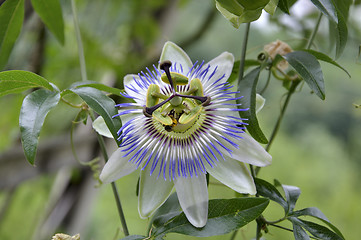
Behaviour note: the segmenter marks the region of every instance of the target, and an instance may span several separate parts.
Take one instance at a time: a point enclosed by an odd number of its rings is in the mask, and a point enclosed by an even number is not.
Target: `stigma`
[[[146,105],[143,109],[143,114],[147,117],[152,118],[156,126],[162,126],[159,130],[162,128],[167,132],[183,133],[186,132],[194,126],[202,118],[201,115],[205,114],[204,107],[210,104],[211,100],[210,96],[204,96],[203,87],[200,79],[196,78],[189,81],[188,77],[176,72],[172,72],[170,71],[172,63],[169,61],[163,61],[160,65],[160,69],[164,71],[160,78],[165,83],[170,85],[171,89],[171,93],[169,96],[162,94],[159,85],[155,84],[150,84],[147,90],[146,99]]]

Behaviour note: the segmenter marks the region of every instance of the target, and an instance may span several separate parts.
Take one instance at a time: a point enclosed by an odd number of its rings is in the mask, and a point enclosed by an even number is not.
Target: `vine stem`
[[[111,184],[118,211],[123,231],[125,236],[128,236],[129,234],[128,228],[126,222],[124,212],[121,203],[119,195],[115,182],[112,182]],[[97,138],[99,143],[102,154],[105,162],[107,162],[109,158],[108,157],[107,151],[106,149],[104,140],[102,136],[97,133]],[[89,114],[93,122],[95,119],[94,113],[91,111],[89,111]]]
[[[243,40],[241,56],[240,63],[239,72],[238,83],[243,79],[244,73],[245,62],[246,54],[247,47],[251,23],[247,23],[246,26],[246,27]]]
[[[323,14],[320,11],[318,18],[314,29],[309,39],[307,44],[306,49],[310,49],[313,43],[315,37],[319,28],[320,24]]]
[[[301,81],[300,79],[297,79],[293,80],[289,89],[288,92],[286,99],[282,106],[280,114],[273,130],[271,136],[267,145],[265,149],[268,153],[269,152],[272,144],[278,132],[283,118],[285,114],[285,112],[289,104],[291,97],[295,91],[298,85]],[[310,49],[312,45],[319,28],[322,17],[322,13],[320,13],[315,26],[307,44],[306,49]],[[262,223],[257,222],[257,225],[256,240],[259,240],[261,237],[261,225]],[[260,167],[255,168],[255,177],[259,173]],[[273,225],[276,226],[278,225]]]
[[[74,26],[76,34],[78,49],[78,54],[79,58],[80,66],[82,81],[86,81],[87,80],[87,76],[85,59],[83,47],[78,20],[76,7],[75,2],[75,0],[71,0],[73,18],[74,22]],[[113,181],[111,184],[112,188],[120,219],[124,235],[128,237],[129,233],[124,214],[119,195],[116,185]],[[96,132],[98,141],[105,162],[107,162],[109,158],[108,157],[107,151],[105,145],[104,139],[97,133]],[[89,114],[93,122],[95,119],[94,112],[90,111],[89,110]]]
[[[71,0],[72,11],[73,17],[74,25],[76,36],[78,48],[78,54],[79,58],[80,66],[82,81],[84,81],[88,80],[87,75],[86,68],[85,57],[83,47],[80,30],[78,20],[76,7],[75,2],[75,0]]]

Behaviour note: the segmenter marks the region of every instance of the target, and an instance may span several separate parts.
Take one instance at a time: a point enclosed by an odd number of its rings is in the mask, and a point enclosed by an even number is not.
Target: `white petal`
[[[257,166],[263,167],[268,165],[271,163],[272,159],[271,155],[255,140],[250,136],[248,134],[244,133],[244,134],[239,135],[244,138],[238,141],[239,145],[238,143],[239,149],[233,148],[232,158],[239,161]],[[219,149],[223,152],[227,152],[221,148]],[[224,154],[227,155],[229,154]]]
[[[138,75],[133,74],[129,74],[124,77],[124,88],[127,94],[130,96],[138,103],[142,106],[144,106],[146,103],[146,99],[147,87],[142,85],[140,86],[136,81],[140,82],[139,83],[143,82]]]
[[[221,83],[225,83],[226,81],[229,77],[232,72],[234,61],[234,57],[231,53],[227,52],[224,52],[218,56],[207,63],[203,65],[202,70],[201,68],[200,72],[204,69],[208,68],[209,65],[210,67],[207,74],[203,80],[202,81],[204,85],[205,90],[206,89],[219,79],[224,75],[224,76],[216,85],[220,84]],[[216,68],[216,71],[212,77],[208,80],[209,76],[213,73]]]
[[[172,42],[169,41],[164,44],[160,59],[160,62],[167,60],[171,61],[173,63],[177,62],[177,65],[181,64],[183,68],[185,75],[188,71],[193,65],[191,60],[187,54],[178,46]]]
[[[100,178],[102,182],[107,183],[114,181],[135,171],[137,167],[136,164],[129,162],[128,161],[132,155],[133,154],[130,154],[126,157],[122,157],[125,153],[120,150],[122,149],[118,148],[111,156],[108,161],[105,165],[100,175]]]
[[[150,177],[150,172],[151,166],[147,166],[141,173],[139,186],[138,209],[140,216],[144,218],[148,217],[166,201],[171,193],[174,185],[172,181],[167,181],[163,179],[165,178],[160,177],[157,179],[158,174],[154,173]]]
[[[207,172],[211,174],[215,178],[224,184],[236,191],[240,193],[246,193],[254,195],[256,192],[256,188],[252,177],[247,167],[242,163],[236,161],[227,156],[225,157],[226,161],[222,160],[222,159],[217,162],[217,166],[213,166],[213,168],[207,164],[206,166]]]
[[[92,124],[93,129],[101,135],[109,138],[113,138],[113,137],[104,120],[100,115]]]
[[[265,98],[263,98],[260,94],[256,94],[256,114],[264,107],[265,103]]]
[[[191,224],[196,227],[202,227],[206,224],[207,220],[208,212],[208,191],[206,182],[206,178],[204,174],[200,173],[197,178],[196,176],[186,178],[180,177],[174,180],[175,185],[179,201],[183,211]]]

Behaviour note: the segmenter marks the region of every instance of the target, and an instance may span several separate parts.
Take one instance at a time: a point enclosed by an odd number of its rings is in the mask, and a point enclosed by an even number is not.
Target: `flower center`
[[[148,88],[146,106],[143,111],[144,115],[148,117],[152,117],[153,122],[158,131],[164,132],[164,131],[176,134],[188,132],[190,134],[194,132],[201,124],[205,118],[204,106],[209,105],[211,98],[203,95],[203,86],[199,78],[192,79],[189,83],[188,77],[176,72],[170,72],[171,61],[165,61],[159,66],[164,72],[161,77],[162,81],[171,85],[172,91],[171,96],[167,96],[161,93],[158,85],[152,83]],[[188,91],[182,93],[177,92],[177,85],[189,85]]]

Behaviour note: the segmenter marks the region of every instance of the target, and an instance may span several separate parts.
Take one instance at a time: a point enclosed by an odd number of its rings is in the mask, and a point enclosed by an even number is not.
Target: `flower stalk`
[[[118,211],[118,215],[119,215],[123,231],[124,235],[127,236],[129,235],[129,231],[127,226],[125,216],[122,207],[119,195],[115,182],[112,182],[111,184],[114,196]],[[105,145],[104,139],[103,138],[100,134],[96,133],[100,148],[105,162],[107,162],[109,158],[107,152]],[[95,117],[93,112],[89,110],[89,114],[93,122],[95,121]]]

